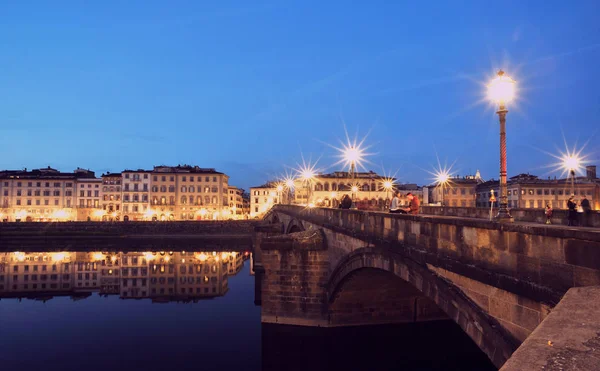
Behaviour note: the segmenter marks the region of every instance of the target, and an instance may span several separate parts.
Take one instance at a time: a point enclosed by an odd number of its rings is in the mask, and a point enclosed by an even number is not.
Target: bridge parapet
[[[424,215],[404,215],[363,211],[320,208],[308,209],[290,205],[278,205],[274,210],[297,219],[352,236],[368,243],[380,245],[400,244],[409,248],[402,250],[415,260],[467,276],[488,284],[499,285],[511,292],[517,292],[538,301],[555,305],[570,287],[600,285],[600,231],[523,223],[503,224],[484,220]]]
[[[421,302],[430,307],[432,302],[463,328],[499,368],[518,344],[526,339],[547,316],[570,287],[600,285],[600,230],[527,223],[500,224],[481,219],[425,215],[404,215],[376,212],[277,205],[266,218],[266,222],[275,222],[278,231],[323,231],[325,250],[302,251],[297,242],[288,242],[277,249],[277,237],[269,237],[273,242],[268,252],[271,277],[291,277],[294,283],[287,286],[287,292],[316,301],[314,293],[321,292],[310,318],[318,321],[304,323],[330,326],[342,322],[363,320],[374,321],[417,319],[422,311],[436,314],[428,309],[419,308]],[[414,293],[398,284],[382,285],[393,291],[372,288],[366,293],[360,281],[387,282],[385,276],[368,273],[365,269],[387,272],[401,278],[420,291],[423,297],[415,298]],[[284,307],[276,299],[271,308],[278,318],[267,318],[266,322],[284,323],[283,317],[298,317],[297,305]],[[302,253],[310,262],[319,262],[320,267],[305,265],[302,270],[290,271],[287,267]],[[367,313],[365,303],[356,304],[361,298],[368,301],[379,317]],[[386,306],[387,301],[377,301],[379,297],[390,297],[395,294],[395,306]],[[413,303],[414,308],[394,312],[394,308],[407,308],[406,303]],[[300,312],[300,318],[310,319]]]
[[[426,215],[447,216],[454,216],[466,218],[473,218],[489,220],[490,214],[490,209],[478,207],[421,206],[421,212]],[[515,221],[537,223],[545,223],[546,219],[545,213],[545,209],[525,208],[515,208],[510,210],[511,214]],[[578,218],[584,227],[600,228],[600,211],[592,211],[586,214],[578,213]],[[562,209],[553,209],[552,223],[556,225],[568,225],[568,210]],[[492,209],[492,215],[497,215],[497,208]]]

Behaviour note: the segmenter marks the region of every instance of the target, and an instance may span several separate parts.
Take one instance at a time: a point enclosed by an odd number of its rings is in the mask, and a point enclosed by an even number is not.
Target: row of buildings
[[[9,252],[0,254],[0,298],[27,298],[46,299],[56,296],[86,297],[95,291],[102,295],[117,295],[121,298],[149,298],[155,301],[188,301],[223,296],[228,290],[228,278],[240,272],[245,260],[249,258],[250,253],[224,252],[123,252],[112,253],[92,252],[37,252],[31,253]]]
[[[400,192],[400,205],[408,205],[406,196],[409,192],[420,199],[422,205],[443,205],[457,207],[491,207],[492,192],[496,200],[493,205],[497,206],[499,191],[499,180],[483,180],[478,170],[475,175],[450,177],[443,185],[437,184],[421,187],[414,184],[395,184],[396,179],[381,176],[371,171],[351,174],[347,172],[337,172],[315,175],[309,180],[296,180],[292,185],[279,182],[268,182],[263,185],[250,188],[250,217],[260,217],[276,203],[292,203],[309,206],[337,207],[345,195],[351,197],[357,209],[366,210],[387,210],[394,193]],[[508,208],[543,208],[548,204],[554,208],[565,209],[569,198],[573,195],[577,203],[586,196],[594,210],[600,210],[600,181],[597,177],[596,166],[587,166],[585,176],[563,179],[551,178],[543,179],[535,175],[521,174],[508,179]]]
[[[97,178],[93,171],[78,168],[73,172],[61,172],[52,168],[28,170],[8,170],[0,171],[0,221],[10,221],[125,220],[193,220],[240,219],[249,214],[249,203],[243,189],[229,185],[229,176],[212,168],[201,168],[197,166],[181,165],[177,166],[156,166],[151,170],[125,170],[120,173],[106,173]]]
[[[520,174],[509,178],[507,184],[508,208],[545,208],[547,204],[556,209],[566,209],[568,199],[573,195],[576,202],[580,202],[584,197],[588,199],[593,209],[600,210],[600,181],[597,177],[596,166],[587,166],[585,175],[573,178],[559,179],[552,177],[542,178],[529,174]],[[424,187],[426,196],[425,203],[461,207],[483,207],[488,208],[492,206],[492,193],[496,201],[493,205],[497,206],[499,191],[499,181],[492,179],[485,182],[478,173],[474,176],[456,177],[450,178],[445,186],[436,186]]]
[[[317,174],[306,180],[295,180],[293,185],[279,182],[268,182],[260,186],[250,188],[250,217],[259,217],[269,210],[271,206],[277,203],[287,204],[291,203],[319,207],[338,207],[344,195],[350,197],[357,208],[363,210],[381,210],[387,208],[394,193],[399,191],[402,195],[400,202],[403,206],[407,204],[406,194],[410,192],[423,201],[423,188],[413,184],[393,184],[397,179],[383,176],[372,171],[352,173],[341,171],[331,173]]]

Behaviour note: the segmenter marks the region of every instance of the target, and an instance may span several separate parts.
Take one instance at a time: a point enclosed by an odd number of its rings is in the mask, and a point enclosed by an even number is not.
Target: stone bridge
[[[521,344],[549,314],[571,287],[600,285],[600,231],[529,223],[501,224],[484,220],[437,216],[405,215],[322,208],[309,209],[290,205],[277,205],[264,217],[263,224],[255,228],[254,245],[257,299],[262,306],[262,322],[328,327],[367,324],[408,322],[451,319],[461,327],[497,367],[501,367]]]

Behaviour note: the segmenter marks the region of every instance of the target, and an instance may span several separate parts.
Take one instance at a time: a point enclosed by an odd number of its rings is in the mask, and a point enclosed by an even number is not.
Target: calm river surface
[[[26,253],[0,252],[0,370],[248,370],[494,370],[487,358],[453,322],[443,321],[415,324],[326,329],[261,324],[260,307],[254,305],[254,278],[251,274],[249,253],[177,252],[130,252],[126,253],[96,252]]]

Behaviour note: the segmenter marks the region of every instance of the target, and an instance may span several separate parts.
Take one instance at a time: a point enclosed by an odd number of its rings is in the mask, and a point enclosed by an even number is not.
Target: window
[[[172,184],[170,187],[169,185],[169,192],[173,192],[171,193],[175,192],[175,188]]]
[[[533,195],[534,194],[534,190],[533,189],[529,189],[528,192],[529,195]],[[531,207],[533,207],[532,205]]]
[[[21,190],[17,190],[17,196],[21,197],[20,196],[22,195]]]
[[[205,182],[210,182],[210,177],[206,176],[208,177],[205,177]]]
[[[549,195],[549,190],[547,189],[544,190],[544,195]]]
[[[54,200],[54,205],[57,206],[59,205],[59,200],[57,199]]]
[[[31,199],[28,199],[27,201],[27,205],[31,205],[32,203],[31,204]]]
[[[183,176],[182,179],[183,182],[186,182],[187,180],[186,176]]]
[[[148,179],[148,174],[143,174],[143,179]]]
[[[21,205],[21,200],[19,199],[16,200],[16,205]]]
[[[194,177],[192,176],[191,175],[189,181],[192,182],[194,182]]]
[[[188,192],[187,191],[187,187],[186,186],[182,186],[181,188],[181,192],[184,193]]]
[[[53,193],[54,196],[60,196],[60,191],[59,190],[55,190]]]
[[[190,186],[189,188],[189,192],[192,193],[196,192],[195,191],[194,186]]]
[[[465,188],[461,188],[461,195],[466,195],[466,189]],[[465,206],[464,204],[463,206]]]
[[[170,180],[172,183],[175,179],[174,178],[174,176],[170,176]]]

